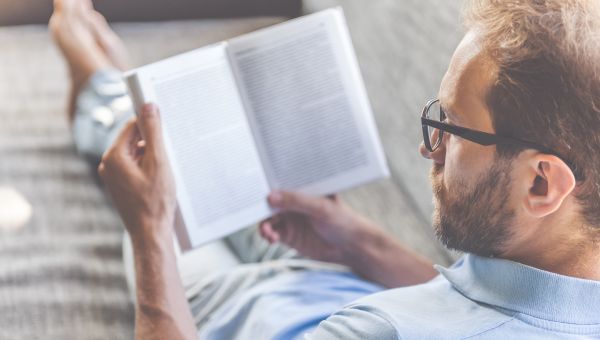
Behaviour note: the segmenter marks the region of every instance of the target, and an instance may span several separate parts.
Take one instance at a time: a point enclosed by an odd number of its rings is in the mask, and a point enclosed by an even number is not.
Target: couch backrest
[[[102,13],[111,21],[157,21],[187,19],[239,17],[252,16],[275,16],[294,17],[300,15],[301,11],[302,0],[99,0],[94,2],[96,9]],[[52,11],[52,0],[1,0],[0,5],[0,26],[31,24],[43,24],[47,23]]]

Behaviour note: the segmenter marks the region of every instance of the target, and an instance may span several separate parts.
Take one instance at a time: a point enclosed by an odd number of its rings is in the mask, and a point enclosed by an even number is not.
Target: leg
[[[99,159],[115,138],[126,121],[134,115],[126,87],[122,80],[121,71],[128,67],[127,52],[122,42],[110,28],[102,16],[93,9],[91,0],[54,0],[55,10],[50,21],[50,29],[57,45],[65,58],[69,70],[71,87],[68,114],[69,120],[73,125],[73,130],[77,148],[83,154],[95,160]]]
[[[120,131],[125,122],[135,115],[120,72],[128,67],[127,52],[121,40],[110,28],[104,18],[92,9],[91,0],[55,0],[55,9],[50,25],[54,38],[68,65],[71,77],[71,92],[69,118],[73,124],[73,130],[78,151],[98,161]],[[180,256],[178,265],[184,282],[229,268],[239,262],[223,242],[210,245],[192,253]],[[126,234],[123,243],[125,270],[130,288],[134,288],[134,270],[129,239]]]
[[[114,67],[121,71],[124,71],[130,69],[129,55],[128,55],[127,50],[123,42],[116,33],[112,30],[104,17],[99,13],[93,10],[90,17],[90,28],[98,45],[103,51],[106,56]]]
[[[99,70],[109,68],[111,65],[105,53],[100,49],[92,32],[89,28],[89,17],[93,11],[92,7],[91,0],[56,0],[54,3],[54,12],[50,20],[49,26],[55,41],[61,51],[67,62],[71,79],[71,94],[69,100],[69,117],[71,121],[74,118],[76,97],[84,85],[91,76]]]

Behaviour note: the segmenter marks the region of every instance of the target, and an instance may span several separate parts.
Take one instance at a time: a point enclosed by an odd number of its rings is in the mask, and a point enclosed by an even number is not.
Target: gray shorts
[[[127,121],[134,116],[133,107],[120,71],[109,69],[95,73],[79,94],[76,101],[75,114],[72,128],[76,146],[79,152],[86,157],[97,161],[114,141]]]

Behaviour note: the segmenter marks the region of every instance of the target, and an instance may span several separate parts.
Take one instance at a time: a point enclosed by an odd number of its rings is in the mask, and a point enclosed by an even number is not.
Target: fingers
[[[157,106],[153,104],[145,104],[143,107],[138,119],[138,126],[145,143],[146,150],[156,159],[162,159],[164,152],[163,140],[159,112]]]
[[[282,237],[281,230],[285,228],[285,215],[277,214],[263,221],[259,225],[259,231],[262,237],[270,243],[276,243],[282,241]]]
[[[259,231],[262,237],[268,242],[272,244],[272,243],[276,243],[280,241],[280,235],[270,220],[269,220],[262,222],[259,226]]]
[[[111,153],[120,155],[125,156],[133,154],[134,148],[136,148],[137,144],[140,140],[141,136],[136,123],[136,119],[132,118],[125,126],[115,141],[107,152],[107,155]]]
[[[280,191],[274,191],[269,195],[268,200],[272,207],[294,212],[305,214],[315,218],[327,218],[331,211],[334,201],[323,197],[313,197],[299,193]]]
[[[100,176],[104,178],[108,169],[121,168],[125,170],[136,168],[132,166],[129,163],[135,162],[135,150],[137,142],[140,138],[135,119],[131,119],[125,126],[111,147],[104,155],[98,169]]]

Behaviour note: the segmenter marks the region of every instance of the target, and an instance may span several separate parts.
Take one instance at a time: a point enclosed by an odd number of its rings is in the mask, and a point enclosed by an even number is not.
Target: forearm
[[[197,339],[197,333],[195,325],[178,272],[172,236],[168,235],[161,236],[155,235],[144,235],[132,238],[136,273],[136,339]]]
[[[404,246],[391,235],[378,228],[364,228],[365,232],[357,238],[357,241],[352,244],[351,248],[346,251],[345,264],[350,267],[359,275],[366,279],[380,284],[389,288],[399,287],[413,285],[423,283],[428,281],[437,275],[432,263],[424,257],[417,254]]]

